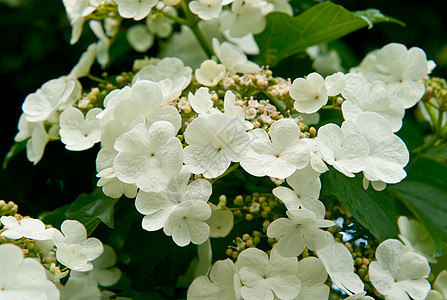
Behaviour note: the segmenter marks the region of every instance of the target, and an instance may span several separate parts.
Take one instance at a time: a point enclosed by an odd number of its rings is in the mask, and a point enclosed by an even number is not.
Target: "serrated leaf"
[[[261,56],[259,57],[261,64],[275,66],[278,62],[287,57],[302,51],[311,46],[330,42],[357,30],[367,26],[372,26],[373,23],[386,22],[393,22],[401,24],[401,22],[383,15],[378,10],[371,10],[361,11],[356,14],[347,10],[341,6],[328,1],[326,1],[310,8],[295,18],[283,12],[275,12],[269,13],[266,17],[266,27],[263,32],[255,36],[256,41],[260,49]]]
[[[88,232],[92,232],[101,221],[109,227],[114,229],[114,206],[118,199],[114,199],[106,196],[102,193],[101,189],[97,188],[92,194],[81,194],[71,205],[65,213],[66,219],[74,219],[79,221],[85,225]]]
[[[418,218],[425,227],[435,242],[439,252],[447,253],[447,166],[425,157],[419,157],[407,168],[408,176],[403,182],[389,187],[395,197],[402,201],[407,208]]]
[[[7,167],[11,159],[26,148],[27,141],[25,140],[26,141],[17,142],[13,144],[13,145],[5,156],[2,166],[2,167],[4,171]]]
[[[361,176],[357,175],[356,178],[349,178],[332,169],[322,175],[322,189],[321,196],[331,195],[336,197],[349,211],[356,220],[373,234],[375,238],[381,241],[390,238],[396,238],[399,231],[397,226],[396,203],[390,192],[386,190],[378,192],[370,188],[367,191],[363,189]]]

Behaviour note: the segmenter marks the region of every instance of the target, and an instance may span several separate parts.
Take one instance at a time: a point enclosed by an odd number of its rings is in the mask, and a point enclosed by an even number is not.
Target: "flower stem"
[[[233,171],[239,167],[239,163],[236,163],[234,164],[229,168],[221,175],[215,178],[210,180],[210,183],[213,184],[218,180],[233,172]]]
[[[95,81],[102,83],[108,84],[110,82],[106,80],[95,76],[91,74],[88,74],[87,77],[92,80]]]

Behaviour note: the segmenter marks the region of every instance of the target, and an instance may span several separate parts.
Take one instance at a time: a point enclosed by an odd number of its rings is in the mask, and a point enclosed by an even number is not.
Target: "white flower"
[[[59,300],[83,300],[87,299],[92,300],[101,300],[101,293],[96,282],[89,276],[81,276],[77,274],[70,277],[66,284],[64,285],[57,283],[57,286],[60,291],[61,296]]]
[[[415,219],[410,219],[405,216],[400,216],[398,219],[398,224],[400,232],[399,237],[403,242],[406,246],[410,247],[413,251],[425,257],[429,262],[436,263],[437,261],[434,257],[436,250],[436,246],[433,240],[423,225]]]
[[[322,157],[326,162],[345,175],[349,177],[354,177],[354,173],[362,171],[366,165],[366,159],[370,152],[367,141],[362,136],[356,133],[344,133],[341,128],[334,124],[328,124],[321,127],[318,131],[316,139],[315,138],[320,153]]]
[[[321,188],[321,183],[319,177],[320,174],[314,170],[309,164],[308,166],[302,169],[296,170],[292,175],[287,178],[287,183],[292,187],[294,191],[297,195],[301,202],[305,203],[313,201],[318,200]]]
[[[287,210],[286,213],[289,218],[279,218],[272,222],[267,229],[267,236],[271,238],[281,237],[275,248],[281,256],[288,257],[295,257],[301,254],[305,247],[306,247],[313,251],[319,250],[328,245],[331,240],[332,236],[329,232],[322,230],[318,228],[326,228],[336,225],[333,221],[326,220],[318,218],[314,212],[306,209],[300,209],[296,210]]]
[[[223,210],[219,209],[215,204],[209,203],[212,210],[212,214],[210,218],[206,222],[210,228],[210,237],[223,237],[227,236],[233,227],[234,221],[234,215],[232,211],[228,210]]]
[[[214,60],[206,60],[201,64],[200,68],[195,70],[195,76],[198,82],[203,85],[208,86],[216,86],[222,79],[225,76],[226,70],[225,66],[221,64],[217,64]]]
[[[447,272],[446,270],[442,270],[438,275],[435,280],[432,286],[432,290],[430,291],[428,297],[425,299],[430,300],[443,300],[447,299]]]
[[[371,112],[363,112],[356,118],[355,122],[351,121],[345,121],[342,125],[343,131],[349,136],[352,134],[360,134],[368,144],[369,152],[366,159],[362,158],[366,164],[363,169],[364,176],[370,181],[382,181],[386,183],[397,183],[407,176],[404,168],[409,160],[409,153],[405,144],[398,136],[394,135],[391,126],[387,120],[377,113]]]
[[[246,56],[243,52],[241,48],[235,45],[231,44],[227,42],[220,44],[217,39],[213,38],[213,48],[216,55],[219,59],[222,62],[229,72],[236,73],[255,73],[259,71],[260,67],[255,63],[248,60]]]
[[[58,78],[59,79],[54,79],[47,82],[39,89],[34,93],[27,96],[22,107],[23,111],[26,115],[26,120],[29,122],[36,122],[48,120],[57,110],[61,111],[75,102],[81,93],[81,88],[80,84],[77,80]]]
[[[155,231],[164,228],[164,232],[170,236],[172,235],[175,242],[180,246],[184,246],[192,242],[196,244],[201,244],[209,237],[210,229],[208,225],[203,222],[211,216],[211,209],[207,203],[212,191],[211,185],[207,180],[201,179],[196,180],[188,184],[191,174],[184,166],[182,171],[171,179],[165,189],[159,192],[146,192],[140,191],[137,196],[135,204],[138,211],[145,215],[142,222],[143,229],[150,231]]]
[[[152,47],[152,46],[154,42],[154,35],[150,32],[148,31],[146,26],[142,24],[138,24],[129,28],[126,33],[126,36],[129,43],[135,51],[140,52],[145,52]]]
[[[28,139],[26,146],[28,160],[36,164],[39,162],[43,155],[45,147],[49,139],[47,133],[45,129],[42,121],[36,122],[28,122],[26,119],[26,114],[22,113],[18,123],[18,127],[19,131],[15,137],[15,141],[18,142]]]
[[[322,158],[316,142],[315,139],[303,139],[309,144],[310,148],[310,151],[311,155],[310,160],[310,164],[309,164],[312,168],[314,170],[319,173],[323,173],[329,170]]]
[[[93,270],[89,274],[96,282],[102,286],[111,286],[118,282],[121,276],[121,271],[117,267],[113,267],[116,263],[116,254],[112,247],[108,245],[104,245],[104,251],[99,257],[92,261],[93,266]]]
[[[282,201],[288,210],[297,210],[301,208],[304,208],[313,212],[314,212],[319,219],[323,219],[325,215],[325,208],[323,203],[313,197],[314,193],[312,192],[308,194],[307,193],[303,193],[297,194],[289,188],[283,187],[275,187],[272,192],[276,197]]]
[[[366,296],[366,292],[364,290],[363,292],[359,292],[344,299],[345,300],[373,300],[375,299],[369,296]]]
[[[147,80],[159,83],[163,93],[163,100],[160,104],[165,104],[179,97],[181,93],[189,84],[191,80],[192,72],[191,67],[185,67],[182,61],[177,58],[169,57],[161,60],[155,65],[148,65],[144,67],[136,73],[132,81],[133,84],[140,80]]]
[[[65,7],[68,18],[72,27],[72,33],[70,43],[75,44],[79,39],[81,35],[84,22],[84,18],[95,11],[98,5],[99,7],[100,1],[96,0],[62,0]]]
[[[44,267],[40,264],[38,260],[30,258],[24,258],[23,255],[22,249],[17,246],[10,244],[2,244],[0,247],[0,299],[32,299],[55,300],[59,299],[59,292],[53,283],[47,279]]]
[[[91,29],[99,40],[96,44],[96,58],[98,62],[101,66],[103,69],[108,64],[109,60],[109,51],[110,45],[111,43],[109,38],[105,33],[102,25],[99,21],[93,20],[89,21],[89,25]]]
[[[369,274],[371,282],[376,289],[388,300],[423,299],[428,295],[430,288],[430,284],[426,279],[430,272],[430,267],[427,260],[422,256],[411,251],[398,240],[388,239],[380,244],[376,251],[376,261],[371,262],[369,269]]]
[[[137,187],[147,192],[151,191],[158,192],[162,191],[168,184],[169,180],[181,171],[183,160],[183,149],[180,141],[175,135],[176,131],[171,123],[164,121],[158,121],[153,124],[147,130],[144,124],[138,124],[128,132],[123,135],[121,139],[114,143],[115,149],[119,152],[114,161],[113,165],[114,171],[118,179],[125,183],[131,184],[135,183]]]
[[[254,125],[250,122],[245,120],[245,111],[243,107],[236,105],[236,98],[234,94],[231,90],[227,90],[224,97],[224,114],[229,116],[232,117],[237,117],[242,122],[245,129],[246,130],[250,130],[254,128]]]
[[[96,51],[97,45],[95,44],[91,44],[87,49],[81,56],[78,62],[67,76],[67,77],[72,78],[80,78],[86,76],[90,73],[91,66],[92,66],[95,60],[96,55]]]
[[[54,228],[50,228],[46,229],[44,223],[40,220],[27,217],[20,220],[20,223],[14,216],[3,216],[0,218],[0,222],[4,225],[3,229],[6,229],[0,235],[10,239],[19,239],[23,237],[35,240],[45,241],[46,240],[52,240],[52,237]]]
[[[237,269],[230,259],[218,261],[214,264],[210,272],[209,277],[205,276],[200,276],[194,279],[188,290],[187,299],[192,300],[212,299],[213,300],[226,299],[230,300],[231,299],[237,300],[241,299],[240,293],[241,285]]]
[[[390,94],[386,86],[383,82],[379,81],[370,82],[360,74],[349,73],[345,76],[346,86],[342,92],[343,97],[347,99],[341,104],[344,120],[355,120],[358,115],[363,112],[368,111],[376,112],[388,120],[394,132],[399,130],[402,125],[402,121],[405,111],[399,100],[394,96]]]
[[[337,243],[332,238],[330,244],[322,249],[317,251],[317,256],[323,264],[333,283],[350,295],[364,291],[364,284],[357,274],[354,273],[354,262],[350,251],[343,244]]]
[[[61,141],[65,144],[68,150],[77,151],[85,150],[91,148],[96,143],[100,141],[101,133],[99,126],[99,121],[96,117],[102,110],[99,108],[94,108],[88,111],[85,117],[81,111],[73,106],[63,111],[60,116],[60,128],[59,133],[61,137]]]
[[[231,11],[226,11],[220,16],[221,26],[221,31],[229,30],[230,36],[235,37],[243,37],[249,33],[256,34],[260,33],[264,30],[266,22],[264,15],[261,8],[255,6],[251,3],[247,1],[241,0],[235,0],[232,5]]]
[[[53,233],[53,239],[57,247],[56,254],[57,260],[62,264],[73,270],[83,272],[92,270],[93,266],[90,262],[100,256],[103,251],[103,245],[97,238],[87,238],[87,233],[85,227],[80,222],[73,220],[67,220],[62,223],[61,228],[62,233],[56,229]]]
[[[421,81],[431,70],[431,64],[427,61],[425,52],[421,48],[414,47],[408,50],[403,44],[392,43],[385,46],[368,58],[370,62],[363,64],[364,75],[370,80],[379,80],[385,82],[389,87],[393,94],[397,96],[405,108],[409,108],[416,104],[421,98],[425,91],[425,86]]]
[[[157,4],[157,0],[114,0],[118,6],[118,13],[124,18],[132,18],[137,21],[142,19],[148,15],[153,7]]]
[[[164,15],[151,14],[146,20],[146,24],[149,31],[150,32],[162,38],[167,38],[172,32],[174,21]],[[157,3],[156,8],[160,10],[164,13],[173,16],[177,17],[177,10],[172,6],[167,5],[166,1]]]
[[[244,300],[259,300],[257,299],[273,300],[275,297],[279,299],[292,299],[298,296],[301,289],[301,285],[300,281],[297,277],[298,267],[297,257],[285,258],[279,255],[274,248],[270,254],[270,260],[266,253],[256,248],[249,248],[240,253],[235,264],[239,271],[239,275],[241,280],[244,285],[241,289],[241,294]]]
[[[327,273],[323,265],[319,259],[315,257],[310,256],[303,259],[299,261],[299,264],[297,276],[301,283],[301,290],[297,299],[295,300],[312,300],[317,299],[321,300],[325,299],[327,300],[329,295],[330,290],[329,286],[325,285],[327,278]]]
[[[344,87],[345,83],[343,78],[343,74],[339,72],[327,77],[326,80],[319,74],[314,71],[305,78],[298,78],[293,81],[289,91],[291,98],[295,100],[294,107],[298,112],[307,113],[312,113],[317,112],[320,108],[326,104],[328,100],[328,96],[334,96],[340,93]]]
[[[237,118],[227,116],[223,114],[217,114],[206,117],[199,117],[193,120],[186,129],[184,134],[186,142],[189,144],[184,150],[184,163],[193,174],[202,174],[207,178],[214,178],[224,173],[232,162],[238,162],[244,155],[250,138],[244,129],[242,122]]]
[[[267,176],[283,179],[293,174],[296,169],[302,169],[309,163],[310,157],[310,152],[309,145],[300,139],[300,130],[296,122],[290,119],[282,119],[275,122],[270,128],[270,132],[271,141],[267,132],[263,129],[254,129],[249,134],[251,140],[245,156],[241,160],[241,165],[249,174],[260,177]]]
[[[232,37],[229,32],[229,29],[226,30],[222,32],[222,33],[226,40],[236,45],[242,49],[244,53],[251,55],[258,55],[260,52],[259,48],[252,33],[249,33],[242,37]]]
[[[209,93],[209,89],[205,87],[200,87],[196,92],[194,96],[191,92],[189,92],[188,97],[188,99],[192,108],[195,112],[199,114],[199,116],[211,114],[217,114],[221,112],[217,109],[213,107],[213,103],[214,104],[211,98],[211,94]]]
[[[197,15],[202,19],[205,20],[210,20],[210,19],[218,17],[220,13],[222,10],[222,0],[194,0],[189,3],[189,7],[191,11],[192,12]]]

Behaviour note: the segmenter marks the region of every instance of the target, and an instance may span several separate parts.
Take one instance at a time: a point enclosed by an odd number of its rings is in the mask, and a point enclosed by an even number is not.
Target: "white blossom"
[[[80,78],[86,76],[90,73],[91,66],[92,66],[95,60],[96,55],[96,51],[97,45],[95,44],[91,44],[87,49],[81,56],[78,62],[73,68],[67,76],[67,77],[72,78]]]
[[[99,121],[96,117],[102,110],[99,108],[90,109],[84,117],[83,113],[78,109],[74,107],[70,107],[63,111],[60,116],[60,128],[59,133],[61,137],[61,141],[65,144],[68,150],[77,151],[85,150],[91,148],[96,143],[100,141],[101,133],[99,126]]]
[[[206,222],[210,228],[210,237],[223,237],[227,236],[233,227],[234,221],[234,215],[232,211],[228,210],[223,210],[211,203],[209,203],[212,210],[212,214],[210,218]]]
[[[143,229],[150,231],[155,231],[163,228],[165,233],[169,236],[172,236],[177,245],[184,246],[192,242],[199,245],[208,239],[210,232],[210,228],[204,221],[208,219],[211,215],[211,209],[207,203],[212,191],[211,184],[207,181],[203,179],[199,179],[188,184],[191,174],[184,166],[182,171],[171,179],[165,189],[159,192],[148,192],[140,191],[137,196],[135,204],[138,211],[145,215],[142,222]]]
[[[427,300],[443,300],[447,299],[447,272],[446,270],[442,270],[438,275],[436,278],[428,295]]]
[[[92,300],[101,300],[101,293],[96,282],[89,276],[81,276],[83,275],[73,273],[68,280],[65,285],[58,283],[57,282],[57,286],[59,290],[61,295],[59,300],[83,300],[87,299]]]
[[[34,93],[27,96],[22,107],[23,111],[26,115],[26,120],[29,122],[36,122],[48,120],[56,111],[60,111],[66,108],[75,102],[81,93],[81,88],[80,84],[77,80],[58,78],[59,79],[54,79],[47,82],[39,89]]]
[[[242,122],[237,118],[227,116],[223,114],[216,114],[205,117],[199,117],[193,120],[186,129],[184,134],[186,142],[189,144],[184,150],[184,163],[193,174],[202,174],[207,178],[214,178],[224,173],[232,162],[239,162],[245,153],[247,144],[249,143],[249,136],[245,131]]]
[[[109,50],[111,42],[109,38],[104,31],[102,24],[98,21],[94,20],[89,21],[89,25],[91,29],[94,33],[98,39],[98,41],[96,44],[96,58],[98,62],[101,66],[103,69],[108,64],[109,60]]]
[[[126,33],[126,36],[129,43],[135,51],[140,52],[145,52],[152,47],[152,46],[154,42],[154,35],[150,32],[148,30],[146,26],[141,24],[137,24],[129,28]]]
[[[167,14],[177,17],[177,11],[174,6],[167,5],[166,1],[162,2],[161,1],[157,3],[156,8],[162,11],[164,14],[162,15],[154,14],[149,15],[146,21],[146,25],[149,31],[155,35],[162,38],[167,38],[172,32],[174,21],[164,15]]]
[[[145,124],[140,123],[124,134],[121,139],[114,143],[115,149],[119,152],[114,161],[113,166],[115,174],[119,180],[125,183],[131,184],[135,183],[137,187],[147,192],[151,191],[158,192],[162,191],[168,184],[170,179],[181,171],[183,160],[183,150],[180,140],[175,136],[176,132],[172,124],[165,121],[157,121],[148,128],[147,130]]]
[[[275,249],[271,250],[270,257],[266,253],[256,248],[248,248],[240,253],[235,264],[239,271],[239,276],[244,286],[241,289],[242,298],[246,300],[254,300],[263,299],[267,300],[280,299],[292,299],[298,296],[301,289],[301,283],[297,276],[298,268],[298,262],[296,257],[285,258],[278,254]]]
[[[147,80],[158,83],[162,90],[163,94],[163,100],[160,104],[165,104],[179,97],[181,93],[189,84],[191,80],[192,72],[191,67],[185,67],[183,63],[180,59],[171,57],[163,58],[155,65],[148,65],[144,67],[136,73],[132,81],[133,84],[140,80]]]
[[[286,213],[289,218],[279,218],[272,222],[267,229],[267,236],[271,238],[281,237],[275,248],[281,256],[288,257],[295,257],[301,254],[305,247],[313,251],[319,250],[328,245],[331,240],[332,236],[329,232],[319,229],[322,228],[327,228],[336,224],[332,221],[326,220],[318,218],[314,212],[306,209],[298,209],[296,210],[287,210]]]
[[[31,258],[24,258],[23,255],[22,249],[15,245],[11,244],[2,244],[0,247],[0,299],[32,299],[55,300],[59,299],[59,292],[56,287],[46,276],[44,267],[40,264],[38,260]]]
[[[142,19],[148,15],[153,7],[157,4],[157,0],[114,0],[118,6],[118,13],[124,18],[132,18],[137,21]]]
[[[321,300],[328,299],[330,290],[329,286],[324,284],[326,281],[328,275],[323,265],[319,259],[315,257],[309,256],[299,261],[299,264],[297,276],[301,283],[301,290],[297,299],[295,300],[312,300],[317,299]]]
[[[246,56],[243,52],[241,48],[235,45],[225,42],[221,44],[219,42],[217,39],[213,38],[213,49],[216,55],[229,72],[236,73],[255,73],[259,71],[260,67],[256,64],[248,60]]]
[[[192,12],[197,15],[202,19],[205,20],[209,20],[218,17],[222,10],[222,0],[194,0],[189,3],[189,7],[191,11]]]
[[[370,152],[368,145],[364,137],[356,133],[351,133],[349,130],[348,133],[344,133],[341,128],[334,124],[330,123],[321,127],[318,131],[316,142],[319,152],[324,160],[346,176],[350,177],[354,177],[354,173],[362,171],[366,166],[366,159]]]
[[[378,114],[373,112],[363,112],[356,118],[355,122],[351,121],[345,121],[342,125],[342,130],[349,136],[352,134],[360,134],[367,143],[369,150],[368,157],[363,159],[366,164],[363,168],[363,175],[370,181],[382,181],[386,183],[399,183],[406,175],[404,168],[409,160],[409,152],[404,142],[399,137],[394,134],[390,124],[385,118]]]
[[[19,131],[16,135],[14,139],[17,142],[23,141],[28,139],[26,146],[28,160],[36,164],[40,161],[43,155],[45,147],[48,142],[49,138],[42,121],[36,122],[28,122],[26,119],[26,114],[22,113],[18,123],[18,127]]]
[[[411,248],[415,252],[425,257],[429,262],[436,263],[437,261],[434,257],[436,250],[436,246],[433,240],[423,225],[415,219],[410,219],[405,216],[400,216],[398,219],[398,225],[400,232],[399,237],[405,245]]]
[[[235,0],[232,4],[231,11],[226,11],[220,16],[221,26],[221,31],[229,30],[229,35],[233,37],[243,37],[249,33],[256,34],[260,33],[264,30],[266,22],[264,15],[261,8],[254,6],[252,2],[241,0]]]
[[[208,86],[216,86],[222,79],[225,76],[226,70],[225,66],[221,64],[217,64],[214,60],[206,60],[201,64],[200,68],[195,70],[195,76],[198,82],[203,85]]]
[[[301,208],[304,208],[311,211],[315,213],[318,219],[323,219],[325,215],[325,209],[324,204],[320,201],[314,198],[314,193],[312,192],[308,194],[306,193],[301,193],[298,191],[299,195],[292,190],[288,188],[284,187],[275,187],[272,192],[276,197],[282,201],[288,210],[297,210]]]
[[[430,290],[430,284],[426,279],[430,272],[430,267],[428,261],[422,256],[416,253],[412,252],[399,241],[392,239],[388,239],[381,243],[376,250],[376,261],[371,262],[369,269],[369,274],[371,282],[378,292],[385,296],[387,300],[425,299]]]
[[[53,239],[57,248],[56,253],[56,258],[60,263],[73,270],[83,272],[92,270],[93,267],[91,261],[100,256],[103,251],[103,245],[97,238],[87,238],[87,233],[85,227],[80,222],[73,220],[67,220],[62,223],[61,228],[62,233],[56,229],[53,233]]]
[[[45,241],[46,240],[52,240],[52,237],[54,228],[50,228],[46,229],[44,223],[40,220],[27,217],[20,220],[20,223],[14,216],[1,216],[0,221],[3,225],[5,230],[0,235],[10,239],[19,239],[23,237],[35,240]]]
[[[62,0],[65,7],[68,18],[72,27],[72,31],[70,43],[75,44],[79,39],[81,35],[83,26],[85,20],[84,18],[93,13],[100,4],[100,0]]]
[[[285,179],[294,173],[296,169],[302,169],[309,163],[310,157],[310,152],[309,145],[300,139],[300,130],[296,122],[290,119],[282,119],[275,122],[270,128],[269,134],[263,129],[254,129],[249,133],[251,141],[248,146],[246,154],[241,160],[241,165],[249,174],[260,177],[267,176]]]
[[[188,99],[193,110],[200,116],[211,114],[217,114],[221,112],[217,109],[213,107],[213,103],[214,104],[211,98],[211,94],[209,93],[209,89],[205,87],[201,87],[196,91],[195,95],[190,92],[189,91],[188,98]]]

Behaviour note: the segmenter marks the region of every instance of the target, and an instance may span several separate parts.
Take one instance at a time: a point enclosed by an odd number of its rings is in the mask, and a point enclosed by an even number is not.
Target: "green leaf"
[[[395,197],[402,201],[407,208],[420,220],[432,237],[436,244],[439,252],[447,254],[447,166],[425,157],[419,157],[407,168],[408,176],[403,182],[389,187]]]
[[[26,148],[27,141],[25,140],[26,141],[17,142],[12,146],[6,155],[3,161],[2,167],[4,171],[6,169],[11,159],[17,155],[19,153]]]
[[[111,228],[114,228],[114,206],[118,199],[115,199],[105,196],[100,188],[99,188],[90,194],[81,194],[71,205],[66,212],[65,215],[68,219],[74,219],[79,221],[85,225],[88,232],[92,232],[101,221]]]
[[[332,169],[322,175],[322,188],[321,195],[326,196],[331,195],[337,198],[349,211],[358,222],[372,233],[377,240],[382,241],[389,238],[396,238],[398,233],[396,209],[396,203],[390,192],[386,190],[378,192],[369,187],[368,191],[363,189],[361,175],[354,178],[349,178]]]
[[[354,13],[347,10],[339,5],[327,1],[313,6],[295,18],[283,12],[275,12],[269,13],[266,17],[266,27],[263,32],[255,36],[255,38],[262,54],[259,58],[261,64],[275,66],[278,62],[287,57],[302,51],[311,46],[330,42],[346,35],[352,32],[367,26],[371,27],[373,23],[386,22],[394,22],[402,24],[401,22],[383,15],[378,10],[367,10]]]
[[[442,164],[447,165],[447,144],[442,144],[438,146],[423,154],[423,156],[429,158]]]

